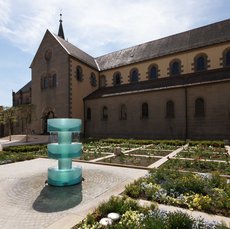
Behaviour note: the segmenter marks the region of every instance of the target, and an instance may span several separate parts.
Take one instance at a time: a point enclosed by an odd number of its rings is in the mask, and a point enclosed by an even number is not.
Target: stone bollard
[[[121,147],[116,147],[113,149],[113,153],[117,156],[121,155],[122,154],[121,151]]]

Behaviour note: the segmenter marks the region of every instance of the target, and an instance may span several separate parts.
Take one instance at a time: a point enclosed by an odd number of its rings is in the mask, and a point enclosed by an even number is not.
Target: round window
[[[52,52],[51,49],[49,49],[45,51],[45,60],[48,61],[50,60],[52,56]]]

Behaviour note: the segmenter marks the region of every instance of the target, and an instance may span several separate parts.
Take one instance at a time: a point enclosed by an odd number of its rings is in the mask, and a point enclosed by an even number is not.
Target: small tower
[[[58,36],[64,39],[65,39],[63,28],[62,23],[62,14],[60,14],[60,21],[59,19],[60,24],[59,25]]]

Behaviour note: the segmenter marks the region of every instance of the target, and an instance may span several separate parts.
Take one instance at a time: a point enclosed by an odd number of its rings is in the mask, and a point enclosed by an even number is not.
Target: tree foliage
[[[24,123],[25,127],[26,138],[26,142],[28,142],[29,128],[30,122],[31,124],[32,117],[34,117],[35,105],[31,104],[25,104],[17,106],[17,115],[18,119],[22,121]]]
[[[0,123],[5,124],[3,125],[7,126],[9,138],[9,141],[11,141],[11,137],[13,128],[13,125],[16,121],[17,123],[17,109],[14,107],[2,107],[4,108],[0,110]]]

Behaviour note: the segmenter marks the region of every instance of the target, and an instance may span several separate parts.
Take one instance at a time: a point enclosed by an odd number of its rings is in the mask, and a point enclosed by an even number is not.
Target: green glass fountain
[[[47,128],[52,137],[52,134],[57,136],[57,142],[48,144],[48,158],[58,159],[58,166],[54,167],[48,168],[48,184],[55,186],[68,186],[77,184],[82,181],[82,169],[80,166],[72,167],[72,158],[76,158],[81,156],[82,152],[82,143],[78,142],[72,142],[73,138],[73,134],[79,134],[81,130],[81,126],[82,124],[80,119],[56,118],[52,119],[48,119],[47,124]]]

